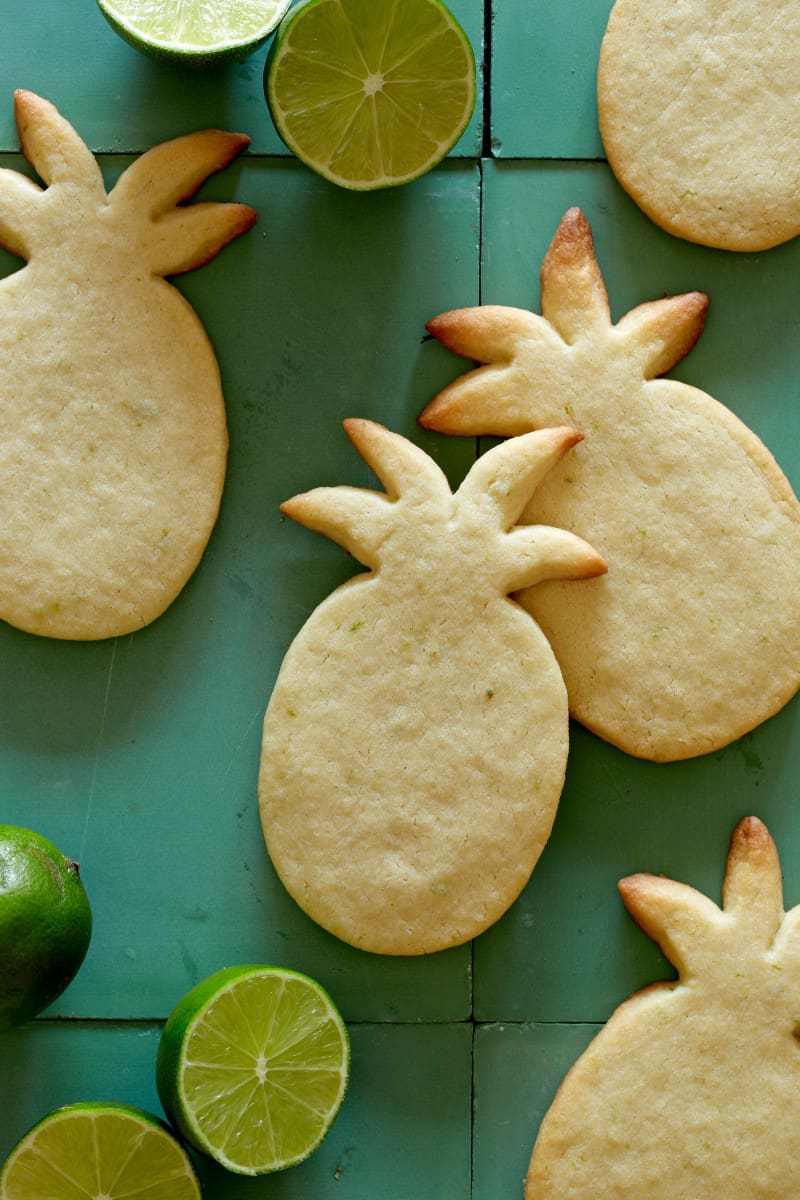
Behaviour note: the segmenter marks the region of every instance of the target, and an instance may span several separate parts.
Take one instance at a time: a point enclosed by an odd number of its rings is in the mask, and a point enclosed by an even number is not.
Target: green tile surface
[[[564,1075],[599,1030],[599,1026],[576,1024],[488,1024],[477,1028],[474,1046],[474,1104],[475,1130],[473,1154],[473,1200],[494,1200],[498,1197],[519,1197],[538,1128]]]
[[[259,224],[209,265],[179,281],[216,344],[226,394],[231,448],[223,510],[200,569],[163,617],[132,637],[85,645],[51,642],[0,625],[0,650],[9,684],[0,699],[4,818],[20,824],[35,824],[81,861],[86,886],[95,900],[96,924],[87,966],[55,1011],[100,1017],[165,1015],[186,987],[229,961],[275,961],[307,971],[331,987],[348,1018],[458,1021],[470,1013],[469,946],[426,959],[379,959],[338,944],[303,915],[280,886],[263,849],[255,795],[262,717],[285,648],[314,606],[355,567],[339,548],[281,518],[279,502],[318,483],[369,483],[368,473],[340,428],[343,417],[368,415],[411,435],[415,415],[452,367],[437,346],[422,343],[426,315],[464,292],[477,299],[477,168],[455,160],[412,187],[367,198],[334,189],[290,159],[247,159],[208,187],[208,197],[245,199],[259,210]],[[445,443],[431,435],[427,445],[457,479],[475,455],[472,444]],[[110,179],[122,163],[105,161]]]
[[[493,0],[490,33],[491,55],[491,144],[493,155],[504,158],[589,159],[602,157],[603,153],[597,126],[596,60],[613,0],[560,0],[556,3],[537,0]]]
[[[426,178],[397,191],[348,195],[314,176],[289,155],[270,124],[261,89],[266,46],[249,60],[203,74],[144,59],[114,35],[91,0],[6,0],[0,52],[0,168],[26,170],[12,116],[12,89],[26,87],[54,101],[98,154],[109,184],[139,151],[203,125],[242,130],[253,138],[249,152],[202,188],[201,198],[245,201],[258,209],[258,224],[212,262],[174,282],[199,314],[216,348],[226,399],[232,450],[220,519],[196,575],[162,618],[133,636],[95,644],[52,643],[0,625],[0,820],[33,826],[80,859],[96,917],[90,953],[75,982],[43,1018],[0,1037],[0,1061],[10,1102],[0,1106],[0,1159],[33,1121],[58,1104],[82,1098],[123,1099],[159,1111],[152,1066],[162,1021],[180,996],[198,979],[231,962],[268,961],[306,971],[327,986],[348,1021],[354,1050],[352,1086],[331,1135],[309,1163],[271,1179],[242,1180],[203,1164],[206,1200],[345,1198],[356,1200],[518,1200],[537,1127],[562,1076],[621,999],[672,969],[625,912],[615,885],[632,870],[664,872],[718,898],[728,840],[738,817],[751,812],[764,818],[781,852],[787,906],[800,901],[798,701],[730,747],[704,759],[664,766],[635,761],[574,725],[567,779],[552,838],[525,891],[505,917],[471,945],[421,959],[384,958],[354,951],[313,925],[285,894],[265,854],[254,795],[262,717],[283,653],[312,609],[357,567],[338,547],[280,517],[281,500],[319,484],[375,485],[341,429],[342,418],[367,415],[414,439],[459,483],[479,448],[472,439],[449,439],[419,430],[415,417],[438,389],[468,366],[425,337],[424,322],[438,312],[483,301],[538,309],[540,261],[565,209],[580,204],[591,221],[615,320],[639,302],[694,288],[709,292],[712,308],[701,340],[673,374],[713,394],[760,434],[800,490],[800,240],[763,254],[730,255],[675,240],[653,226],[621,191],[601,157],[594,96],[596,57],[611,1],[452,0],[490,85],[454,155]],[[0,251],[0,275],[20,265]]]
[[[265,1179],[239,1178],[204,1160],[197,1161],[205,1200],[253,1200],[254,1196],[282,1200],[373,1200],[378,1196],[469,1196],[471,1167],[470,1106],[472,1030],[468,1025],[351,1025],[351,1084],[333,1128],[320,1149],[303,1164]],[[3,1050],[3,1069],[14,1082],[10,1104],[5,1104],[0,1146],[0,1160],[39,1117],[53,1106],[87,1099],[126,1102],[160,1113],[153,1075],[161,1025],[148,1022],[99,1023],[39,1021],[5,1035]]]

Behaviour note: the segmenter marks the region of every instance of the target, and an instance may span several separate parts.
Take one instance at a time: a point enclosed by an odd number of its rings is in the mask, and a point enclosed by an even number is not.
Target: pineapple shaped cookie
[[[566,1076],[539,1131],[526,1179],[525,1200],[718,1200],[797,1200],[800,1194],[797,1130],[800,1119],[800,1052],[797,1041],[800,986],[800,906],[784,915],[780,866],[774,844],[762,822],[750,816],[739,823],[732,838],[723,891],[723,909],[687,885],[646,874],[632,876],[619,884],[623,899],[636,920],[678,969],[678,980],[649,986],[623,1003]]]
[[[225,167],[249,142],[243,135],[214,131],[195,133],[155,147],[132,162],[108,195],[97,162],[78,135],[49,102],[22,90],[14,98],[23,150],[46,187],[12,170],[0,170],[0,243],[28,262],[0,282],[0,405],[3,428],[0,449],[0,618],[28,632],[65,639],[96,639],[132,632],[156,618],[179,593],[201,558],[217,516],[226,468],[226,419],[216,358],[199,319],[181,294],[162,277],[200,266],[255,221],[253,210],[241,204],[211,203],[184,204],[210,173]]]
[[[608,562],[608,574],[577,589],[550,581],[519,597],[545,631],[563,671],[573,715],[596,733],[631,754],[658,761],[681,759],[720,749],[780,709],[800,686],[800,507],[785,476],[763,443],[731,412],[707,394],[684,383],[658,378],[687,353],[702,330],[708,297],[692,293],[641,304],[613,325],[587,219],[575,208],[564,216],[542,267],[541,316],[510,307],[487,306],[448,312],[430,321],[429,330],[451,350],[486,364],[451,383],[420,415],[422,425],[447,433],[514,435],[534,428],[573,423],[587,438],[571,458],[552,471],[522,518],[582,531]]]
[[[344,422],[349,438],[386,488],[386,493],[350,487],[318,488],[281,506],[291,518],[336,540],[370,569],[341,586],[314,611],[286,653],[265,715],[259,783],[261,819],[270,857],[288,892],[315,921],[343,940],[365,950],[387,954],[422,954],[462,943],[480,933],[507,909],[524,886],[549,836],[562,789],[568,748],[568,713],[564,685],[552,651],[531,617],[507,596],[510,590],[545,578],[580,579],[604,571],[602,559],[579,537],[559,529],[513,525],[532,492],[580,435],[568,428],[551,429],[509,441],[482,456],[453,495],[441,470],[420,448],[371,421],[355,419]]]
[[[647,215],[668,232],[694,242],[735,251],[764,250],[800,234],[800,85],[800,6],[796,0],[765,0],[755,7],[746,0],[616,0],[601,47],[597,87],[600,132],[608,161],[618,180]]]

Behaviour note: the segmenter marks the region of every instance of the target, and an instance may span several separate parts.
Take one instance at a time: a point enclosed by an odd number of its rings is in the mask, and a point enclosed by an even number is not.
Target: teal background
[[[0,1158],[45,1111],[76,1099],[126,1100],[159,1112],[153,1071],[159,1030],[171,1007],[199,978],[234,962],[272,962],[310,973],[328,988],[348,1021],[354,1050],[351,1088],[329,1138],[308,1162],[277,1177],[244,1181],[203,1163],[207,1200],[368,1200],[518,1200],[536,1129],[562,1076],[614,1008],[635,988],[671,974],[671,967],[624,912],[615,885],[636,869],[665,873],[718,898],[728,841],[738,817],[751,812],[765,820],[781,851],[787,907],[800,900],[796,701],[736,744],[700,760],[660,766],[631,759],[574,725],[566,787],[552,837],[524,894],[501,921],[472,944],[422,959],[389,959],[352,950],[312,924],[283,892],[264,850],[255,795],[261,720],[283,653],[314,606],[355,568],[339,548],[281,518],[279,502],[316,484],[368,484],[371,477],[340,429],[343,417],[367,415],[416,440],[459,483],[479,447],[421,431],[415,417],[441,386],[468,366],[425,337],[424,321],[441,311],[485,301],[537,308],[540,261],[565,209],[578,203],[592,224],[615,319],[638,302],[697,287],[711,296],[710,316],[699,344],[674,373],[727,404],[765,440],[797,490],[800,485],[800,240],[764,253],[738,256],[680,242],[654,227],[619,189],[601,155],[594,96],[596,59],[611,0],[450,2],[471,39],[487,88],[451,158],[424,178],[397,191],[350,195],[315,176],[288,154],[271,126],[261,90],[266,47],[245,62],[203,73],[150,61],[117,38],[91,0],[4,0],[0,59],[0,167],[26,170],[12,116],[12,89],[25,86],[52,100],[98,155],[109,184],[135,154],[159,141],[206,125],[241,130],[253,138],[249,152],[202,188],[202,198],[239,199],[258,209],[258,224],[210,264],[177,280],[216,345],[227,405],[232,450],[221,516],[196,575],[165,615],[136,635],[94,644],[54,643],[0,625],[0,820],[35,827],[79,860],[96,919],[91,949],[75,982],[44,1016],[0,1037],[6,1103],[0,1106]],[[1,273],[19,264],[0,252]]]

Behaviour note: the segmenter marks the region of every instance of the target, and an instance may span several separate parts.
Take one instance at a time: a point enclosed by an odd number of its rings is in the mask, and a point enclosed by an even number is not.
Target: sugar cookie
[[[619,181],[645,213],[668,232],[694,242],[737,251],[764,250],[800,234],[800,7],[795,0],[770,0],[755,7],[745,0],[617,0],[612,10],[600,52],[597,89],[600,132],[610,166]]]
[[[613,326],[587,220],[575,208],[565,215],[542,267],[542,316],[502,306],[483,306],[442,314],[428,328],[453,351],[488,364],[451,383],[421,414],[422,425],[447,433],[514,435],[535,428],[573,423],[587,440],[548,476],[522,519],[580,530],[607,560],[609,574],[575,589],[550,581],[521,597],[550,641],[563,672],[574,717],[629,753],[657,760],[681,759],[715,750],[745,733],[782,707],[800,686],[800,506],[780,468],[758,437],[713,397],[685,383],[657,378],[688,352],[702,329],[708,297],[694,292],[639,305]]]
[[[351,487],[318,488],[281,506],[292,519],[335,539],[370,569],[341,586],[313,612],[286,654],[264,720],[259,787],[261,819],[271,859],[287,890],[313,919],[340,938],[362,949],[388,954],[421,954],[456,945],[476,936],[508,908],[527,881],[550,833],[561,791],[568,749],[568,713],[563,680],[547,642],[529,614],[507,597],[510,590],[545,578],[580,579],[605,570],[601,558],[577,536],[550,527],[513,525],[534,488],[580,436],[565,427],[507,441],[478,460],[454,495],[439,467],[414,444],[370,421],[348,420],[345,431],[386,488],[386,494]]]
[[[800,906],[784,915],[780,866],[773,842],[760,820],[745,817],[733,834],[725,879],[722,909],[691,887],[659,876],[635,875],[622,881],[619,888],[632,915],[678,969],[679,980],[653,984],[622,1004],[566,1076],[540,1128],[527,1175],[524,1200],[585,1200],[589,1196],[613,1197],[617,1200],[789,1200],[800,1195],[800,1166],[797,1161],[796,1135],[800,1113],[800,1054],[797,1043],[797,998],[800,987]]]
[[[199,267],[256,220],[254,210],[238,203],[184,204],[210,173],[226,166],[249,142],[243,135],[214,131],[195,133],[155,147],[132,162],[108,195],[97,162],[81,139],[50,103],[26,91],[17,91],[15,110],[24,150],[46,187],[13,170],[0,170],[0,242],[28,264],[0,281],[0,404],[3,432],[0,444],[0,618],[28,632],[64,639],[98,639],[135,631],[157,617],[177,595],[197,565],[215,523],[226,469],[227,430],[217,361],[199,319],[181,294],[161,277]]]

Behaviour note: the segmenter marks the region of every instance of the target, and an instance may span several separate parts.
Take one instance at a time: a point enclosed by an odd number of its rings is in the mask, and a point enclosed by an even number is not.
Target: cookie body
[[[598,75],[598,107],[601,137],[612,171],[637,204],[661,227],[682,238],[720,248],[743,251],[767,249],[800,233],[800,10],[794,0],[770,0],[755,9],[743,0],[616,0],[601,47]]]
[[[528,1169],[525,1200],[583,1200],[588,1195],[613,1197],[617,1200],[745,1200],[800,1197],[800,1177],[795,1148],[797,1122],[800,1117],[800,1064],[796,1041],[796,995],[800,965],[800,913],[783,914],[779,863],[771,840],[760,821],[747,817],[735,830],[728,862],[723,910],[688,886],[643,874],[623,881],[619,887],[632,913],[678,968],[679,981],[657,984],[630,998],[618,1009],[565,1078],[540,1129]]]
[[[253,210],[237,205],[175,206],[248,142],[240,136],[209,131],[159,146],[135,161],[108,196],[92,155],[50,104],[28,93],[17,93],[17,112],[24,148],[48,185],[44,189],[12,172],[0,172],[0,239],[28,260],[27,265],[0,282],[0,395],[4,435],[0,448],[0,618],[29,632],[60,638],[95,639],[131,632],[152,621],[173,600],[197,565],[216,521],[225,474],[228,438],[218,366],[207,335],[192,308],[160,274],[198,266],[254,220]]]
[[[316,921],[347,942],[381,953],[419,953],[458,944],[495,921],[521,891],[548,838],[562,788],[568,752],[567,694],[550,648],[527,614],[507,599],[479,608],[444,596],[434,616],[420,617],[417,596],[405,601],[374,580],[360,580],[333,594],[315,613],[289,651],[271,699],[266,725],[261,785],[267,842],[272,860],[289,892]]]
[[[608,574],[571,590],[547,581],[520,597],[548,637],[564,674],[572,714],[590,729],[631,754],[660,761],[692,757],[726,745],[780,709],[800,686],[800,507],[785,476],[764,444],[732,413],[706,393],[681,382],[655,378],[685,354],[701,331],[708,298],[698,292],[641,305],[613,326],[586,219],[574,209],[564,219],[542,268],[542,316],[495,306],[462,310],[435,319],[428,326],[447,346],[489,364],[452,383],[421,415],[421,423],[444,432],[507,435],[572,419],[587,437],[544,481],[523,518],[584,531],[609,564]]]
[[[433,461],[402,439],[368,422],[348,422],[348,431],[395,498],[354,489],[318,489],[283,506],[290,516],[338,539],[374,570],[347,582],[316,608],[285,656],[265,717],[259,783],[261,818],[270,858],[288,891],[312,918],[344,941],[379,954],[421,954],[456,945],[477,935],[505,911],[523,888],[548,838],[562,789],[568,749],[568,709],[563,680],[547,641],[528,614],[506,596],[508,582],[519,575],[560,574],[574,579],[604,569],[600,558],[579,539],[558,530],[506,531],[524,502],[524,475],[544,457],[551,464],[573,443],[573,431],[547,431],[543,441],[519,439],[466,480],[454,497]]]

